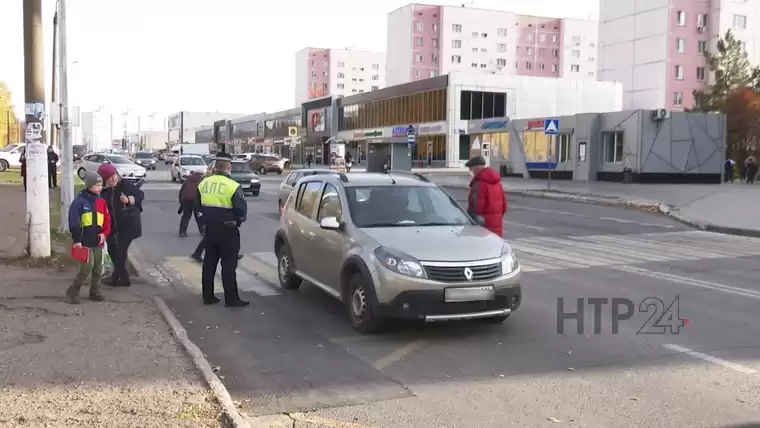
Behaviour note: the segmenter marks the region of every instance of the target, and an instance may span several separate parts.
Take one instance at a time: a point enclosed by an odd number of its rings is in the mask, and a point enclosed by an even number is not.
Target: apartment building
[[[382,52],[377,52],[348,49],[305,48],[296,53],[295,88],[295,104],[298,105],[309,100],[329,95],[344,96],[377,90],[386,86],[386,54]]]
[[[434,77],[456,71],[478,70],[487,73],[507,75],[584,79],[596,80],[597,67],[596,60],[598,48],[598,23],[593,21],[520,15],[510,12],[463,7],[410,4],[388,14],[388,37],[387,42],[388,86]]]
[[[600,5],[600,46],[599,79],[620,81],[624,88],[624,109],[649,109],[664,108],[677,111],[692,107],[694,102],[692,92],[704,88],[710,80],[704,53],[715,49],[717,41],[730,29],[738,39],[743,41],[750,59],[756,64],[760,64],[760,28],[751,21],[760,15],[760,2],[753,0],[659,0],[646,2],[625,0],[601,0]]]

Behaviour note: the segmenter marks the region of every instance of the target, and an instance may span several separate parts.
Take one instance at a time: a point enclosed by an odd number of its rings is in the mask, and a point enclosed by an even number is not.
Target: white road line
[[[632,266],[624,265],[619,266],[612,266],[611,268],[621,271],[673,282],[695,287],[708,289],[760,300],[760,291],[735,287],[717,283],[690,278],[682,276],[659,272]]]
[[[757,370],[737,364],[700,352],[694,351],[678,345],[672,344],[663,344],[662,347],[680,353],[708,362],[745,374],[751,375],[757,373]]]
[[[556,214],[573,217],[609,221],[625,224],[635,224],[643,226],[657,227],[669,229],[673,229],[677,226],[664,224],[649,223],[611,217],[602,217],[587,215],[576,213],[557,210],[523,206],[512,206],[512,207],[519,210],[533,211]]]
[[[545,231],[550,230],[547,228],[533,225],[529,225],[520,223],[510,220],[504,220],[504,224],[505,224],[509,226],[515,226],[534,230],[541,231]]]

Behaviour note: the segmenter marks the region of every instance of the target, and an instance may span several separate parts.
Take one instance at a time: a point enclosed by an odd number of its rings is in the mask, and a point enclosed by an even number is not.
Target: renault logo
[[[467,280],[472,280],[473,274],[472,270],[469,268],[465,268],[464,271],[464,275]]]

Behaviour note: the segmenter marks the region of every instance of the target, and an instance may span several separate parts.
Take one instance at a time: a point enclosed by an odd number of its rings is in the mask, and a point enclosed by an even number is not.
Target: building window
[[[344,73],[337,73],[337,78],[340,79],[344,78],[345,77]]]
[[[497,66],[506,66],[506,59],[500,58],[498,58],[497,61]]]
[[[438,48],[438,40],[437,38],[433,38],[432,40],[431,38],[431,44],[433,48]]]
[[[557,49],[553,49],[552,55],[554,58],[558,58],[559,56],[559,50]]]
[[[338,83],[337,85],[337,89],[344,89],[345,85],[342,83]]]
[[[515,61],[515,69],[519,69],[519,62],[517,61]]]
[[[543,63],[539,63],[539,69],[540,71],[544,71],[545,69],[545,64]]]
[[[588,61],[590,62],[594,62],[595,61],[595,57],[589,57]]]
[[[435,32],[438,32],[438,25],[434,23],[432,26],[432,30]]]
[[[532,49],[531,47],[527,47],[526,50],[526,54],[528,55],[532,55],[533,53]]]
[[[476,47],[472,48],[472,52],[475,53],[479,52],[478,51],[478,49],[479,48]]]
[[[318,77],[317,76],[317,75],[316,71],[312,71],[311,73],[311,77],[314,78]]]
[[[488,67],[487,66],[486,64],[480,64],[480,68],[484,69]]]
[[[581,42],[581,37],[579,36],[573,36],[572,38],[572,42],[575,46],[579,46]]]
[[[379,80],[379,75],[373,75],[372,78],[373,81],[375,81]]]
[[[733,28],[738,29],[746,29],[747,19],[748,18],[744,15],[734,15],[733,18]]]
[[[575,64],[573,64],[572,66],[571,64],[570,70],[571,72],[575,72],[575,73],[579,72],[579,70],[580,66]]]
[[[422,71],[419,69],[418,68],[415,72],[416,77],[422,77]]]
[[[697,26],[700,28],[706,28],[707,24],[707,15],[703,14],[699,14],[697,18]]]
[[[545,42],[546,40],[546,35],[544,34],[540,34],[539,37],[539,42]]]
[[[480,51],[481,52],[483,53],[487,52],[487,49],[485,48],[481,48]]]
[[[705,67],[697,67],[696,70],[696,76],[697,80],[702,81],[704,81],[706,78],[706,71]]]
[[[478,64],[476,63],[471,63],[471,68],[477,68]]]
[[[589,43],[589,48],[595,48],[595,44],[592,42],[593,43]]]
[[[461,62],[461,56],[459,55],[452,55],[451,58],[451,63],[454,64],[460,64]]]
[[[481,36],[483,38],[487,38],[488,36],[488,34],[486,33],[482,33]]]
[[[676,80],[683,80],[684,78],[683,66],[679,65],[676,65],[674,69],[674,76]]]
[[[591,72],[588,72],[588,76],[590,77],[594,77],[594,73],[595,74],[592,70]]]
[[[526,35],[526,39],[529,41],[533,41],[534,39],[534,33],[530,32],[532,33],[527,33]]]
[[[573,50],[572,53],[572,57],[577,58],[581,57],[580,56],[580,51],[578,50]]]
[[[497,30],[497,35],[500,37],[506,37],[508,33],[507,34],[507,29],[501,28]]]
[[[437,76],[437,72],[435,71],[430,71],[430,77],[433,78]]]
[[[557,72],[558,70],[558,65],[556,64],[552,64],[552,72]]]
[[[421,37],[416,37],[415,40],[415,45],[418,47],[422,47],[423,45],[423,38]]]
[[[461,48],[461,40],[452,40],[452,48]]]
[[[623,140],[624,136],[623,131],[614,131],[610,132],[602,132],[605,163],[622,163],[624,156],[623,152],[624,146]]]
[[[557,154],[549,154],[556,159],[557,163],[562,163],[570,161],[570,134],[562,133],[557,136],[558,143],[557,146]]]
[[[479,33],[477,32],[472,32],[472,37],[476,37],[475,38],[479,36]]]
[[[460,120],[474,120],[506,117],[506,102],[507,100],[506,93],[500,92],[492,92],[470,91],[462,90],[460,96]]]
[[[676,14],[676,25],[681,26],[685,26],[686,24],[686,13],[683,11],[677,11]]]
[[[415,61],[418,62],[423,62],[424,57],[423,56],[422,54],[415,54]]]
[[[557,35],[553,35],[552,37],[552,41],[553,43],[557,43],[558,41],[558,37]]]
[[[431,55],[431,63],[436,64],[438,64],[438,58],[437,54],[433,53]]]
[[[526,68],[527,70],[531,70],[532,68],[532,63],[530,62],[526,62]]]
[[[452,27],[452,32],[457,33],[461,33],[462,31],[462,26],[459,24],[453,24]]]
[[[683,104],[683,93],[681,92],[674,92],[673,95],[673,105],[676,106],[682,106]]]
[[[677,38],[676,41],[676,52],[681,54],[685,52],[685,40],[681,38]]]
[[[372,91],[376,91],[380,88],[377,86],[372,86],[371,89]]]
[[[418,31],[422,31],[424,28],[423,22],[419,21],[415,21],[415,27]]]
[[[337,64],[338,69],[339,68],[343,68],[345,67],[345,63],[343,61],[339,61]]]
[[[698,52],[700,54],[704,56],[707,50],[707,42],[704,40],[700,40],[697,42]]]

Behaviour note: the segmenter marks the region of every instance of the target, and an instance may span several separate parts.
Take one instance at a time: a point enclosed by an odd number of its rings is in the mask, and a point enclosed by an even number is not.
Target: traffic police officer
[[[205,247],[202,268],[202,292],[204,304],[214,304],[220,301],[214,294],[214,281],[217,265],[221,260],[221,273],[224,292],[225,307],[247,306],[250,302],[242,300],[239,296],[236,278],[236,271],[240,246],[239,226],[247,219],[247,205],[240,185],[230,178],[232,156],[225,153],[218,153],[215,160],[214,173],[201,181],[198,187],[196,204],[200,207],[200,213],[205,230],[203,239]]]

